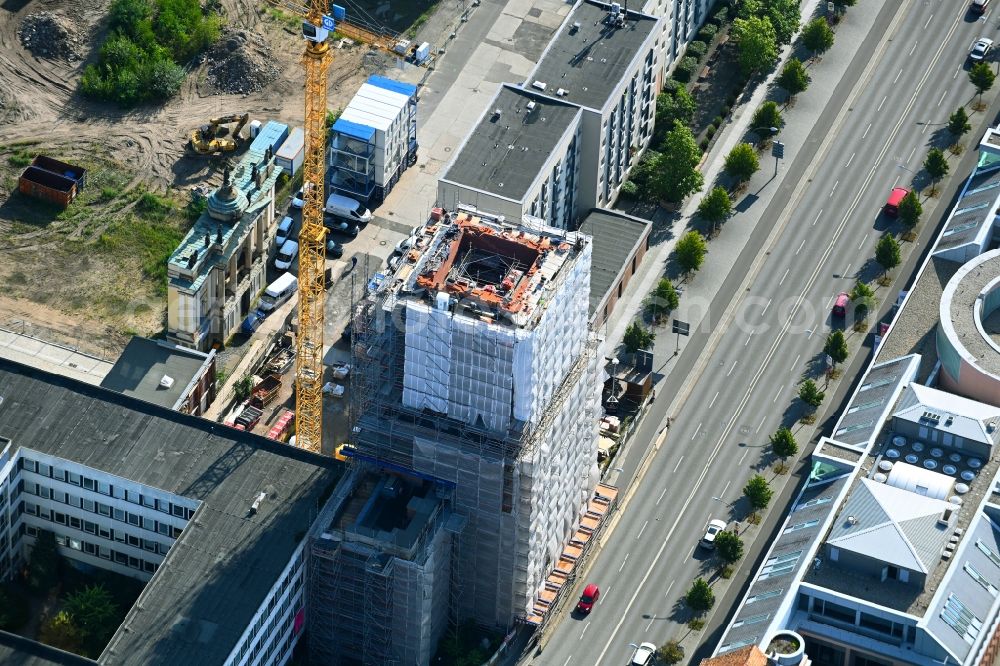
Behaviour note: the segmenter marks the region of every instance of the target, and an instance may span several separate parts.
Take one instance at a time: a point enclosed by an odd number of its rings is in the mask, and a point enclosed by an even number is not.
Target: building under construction
[[[528,222],[516,224],[468,211],[434,216],[418,235],[393,274],[375,277],[355,312],[353,393],[356,424],[352,445],[343,450],[364,468],[429,484],[440,503],[440,521],[424,521],[425,536],[414,543],[420,548],[401,557],[391,531],[380,530],[360,548],[358,539],[336,538],[351,521],[330,517],[324,535],[312,540],[313,572],[319,577],[330,571],[330,584],[312,585],[312,612],[311,650],[335,645],[347,625],[384,639],[394,627],[430,617],[420,605],[384,605],[384,616],[374,609],[404,595],[398,573],[385,577],[385,593],[376,572],[382,562],[431,562],[449,569],[446,584],[435,574],[435,596],[444,594],[436,586],[448,584],[449,620],[473,620],[482,625],[506,629],[529,612],[549,566],[558,558],[596,483],[598,367],[588,321],[591,244],[588,236]],[[380,654],[378,645],[366,649],[363,637],[353,640],[359,651],[315,654],[332,662],[353,659],[365,664],[410,663],[411,645],[396,645],[395,632],[390,654]],[[439,632],[443,625],[427,628],[428,636]]]

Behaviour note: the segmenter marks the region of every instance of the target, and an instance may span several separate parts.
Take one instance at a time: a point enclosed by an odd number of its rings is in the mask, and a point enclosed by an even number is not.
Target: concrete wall
[[[935,445],[955,448],[968,455],[980,456],[989,459],[992,451],[992,447],[983,443],[951,435],[934,428],[917,424],[910,421],[893,418],[893,429],[911,440],[918,440]],[[942,385],[946,373],[941,373]]]
[[[628,291],[628,285],[640,267],[644,257],[649,248],[649,236],[647,228],[647,233],[626,263],[622,271],[592,315],[591,324],[592,328],[598,328],[604,325],[613,312],[617,303]]]

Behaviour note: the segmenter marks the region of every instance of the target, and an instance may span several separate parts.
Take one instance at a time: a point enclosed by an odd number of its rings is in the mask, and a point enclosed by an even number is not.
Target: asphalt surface
[[[933,140],[948,143],[940,133],[950,113],[975,95],[966,75],[968,46],[979,36],[997,33],[994,17],[980,23],[966,14],[966,4],[911,1],[901,7],[886,3],[810,137],[791,157],[790,172],[801,176],[778,185],[765,216],[709,309],[707,333],[691,339],[659,393],[669,397],[683,390],[680,408],[662,398],[654,404],[635,437],[636,445],[622,464],[624,479],[644,460],[644,449],[660,442],[613,533],[594,560],[586,579],[602,586],[601,600],[589,618],[563,617],[532,662],[563,666],[570,663],[625,664],[632,651],[628,644],[649,641],[657,644],[685,635],[687,614],[679,600],[692,578],[713,573],[717,565],[695,546],[710,518],[742,519],[747,511],[739,500],[744,483],[767,460],[766,437],[780,425],[794,423],[793,405],[798,383],[806,376],[822,376],[821,347],[831,327],[828,308],[839,291],[849,291],[857,279],[873,280],[881,271],[872,261],[875,245],[887,222],[879,211],[893,185],[911,182]],[[860,90],[842,125],[833,123],[860,79]],[[774,225],[781,229],[759,265],[753,264]],[[827,131],[835,131],[835,139],[817,156]],[[735,310],[726,310],[734,294],[742,293]],[[674,422],[661,438],[669,408]],[[861,335],[848,331],[856,347]],[[796,193],[797,179],[805,185]]]

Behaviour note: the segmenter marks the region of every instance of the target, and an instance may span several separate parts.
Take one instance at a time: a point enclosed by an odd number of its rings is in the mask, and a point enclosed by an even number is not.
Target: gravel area
[[[66,18],[52,13],[43,11],[26,16],[21,23],[18,30],[18,37],[22,45],[33,54],[40,57],[65,60],[71,62],[80,60],[80,40],[73,22]]]

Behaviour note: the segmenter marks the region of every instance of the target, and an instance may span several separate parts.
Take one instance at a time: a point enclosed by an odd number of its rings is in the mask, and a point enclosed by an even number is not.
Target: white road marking
[[[780,396],[782,391],[785,387],[779,387],[771,403],[775,403]]]
[[[790,271],[790,269],[786,269],[786,270],[783,276],[779,282],[779,286],[782,284],[787,277]]]
[[[857,153],[852,153],[852,154],[845,166],[845,168],[850,166],[856,154]]]
[[[822,208],[821,210],[817,215],[812,224],[814,226],[818,221],[823,212]]]
[[[832,197],[839,184],[839,180],[837,180],[831,190],[829,197]]]
[[[713,407],[720,393],[718,390],[717,392],[710,403],[709,408]]]
[[[933,18],[934,14],[931,14],[929,18],[927,20],[925,24],[923,29],[926,29]]]
[[[684,458],[684,456],[682,455],[675,466],[673,472],[676,473]],[[662,495],[661,493],[661,497],[662,499]],[[659,502],[660,501],[656,502],[659,503]]]
[[[798,255],[804,245],[805,241],[805,239],[804,238],[800,245],[795,254]]]
[[[887,96],[884,96],[882,101],[880,103],[877,108],[877,111],[881,111],[881,109],[887,99]]]
[[[703,423],[700,422],[691,438],[692,441],[698,434]]]
[[[735,369],[738,363],[738,360],[735,360],[730,370],[727,374],[726,376],[729,377]]]
[[[894,181],[893,183],[893,187],[895,187],[899,182],[901,178],[901,176],[897,176]]]
[[[894,79],[893,83],[895,84],[897,82],[901,75],[903,71],[903,69],[901,68]]]
[[[645,629],[646,633],[649,630],[653,622],[656,618],[654,614],[650,620]]]
[[[580,637],[582,639],[584,634],[585,634],[590,625],[590,624],[589,620],[584,627],[581,632]]]
[[[627,553],[618,571],[620,573],[623,569],[626,563],[629,556],[629,553]]]
[[[962,70],[963,69],[962,66],[958,66],[960,67],[955,71],[955,74],[953,74],[953,80],[955,79]]]
[[[747,346],[752,338],[753,334],[749,334],[747,339],[744,344],[744,346]]]
[[[908,157],[907,160],[907,164],[911,161],[916,149],[915,145],[911,150],[911,152]]]
[[[865,244],[870,234],[866,233],[865,237],[859,245],[858,249],[861,250]]]
[[[765,421],[766,417],[767,416],[763,417],[760,423],[755,432],[755,433],[759,433]]]
[[[949,32],[942,41],[935,55],[915,88],[898,121],[889,134],[869,173],[843,217],[827,247],[815,265],[814,271],[806,282],[787,318],[747,389],[726,429],[721,433],[714,448],[688,496],[680,508],[660,547],[622,612],[618,614],[619,619],[605,645],[594,662],[594,666],[599,666],[629,614],[640,592],[644,587],[664,552],[673,534],[696,495],[712,464],[722,449],[726,439],[748,403],[752,394],[778,349],[807,293],[814,285],[847,225],[848,220],[858,206],[862,197],[873,180],[878,164],[884,157],[914,105],[916,98],[955,32],[964,13],[956,18]]]
[[[762,311],[762,317],[767,310],[772,301],[770,298]]]
[[[940,107],[949,91],[947,90],[942,93],[942,95],[937,104],[938,107]]]
[[[813,330],[809,330],[808,333],[807,340],[811,338],[815,331]]]
[[[665,593],[665,597],[668,596],[676,580],[672,580]]]
[[[729,480],[726,485],[719,497],[724,499],[725,496],[732,482],[733,481]]]
[[[845,276],[849,275],[850,273],[850,269],[852,264],[848,264],[848,265],[843,274]]]
[[[640,538],[645,528],[648,524],[648,519],[643,525],[636,537],[636,540]]]
[[[602,591],[598,601],[598,605],[601,605],[606,598],[610,589],[610,586],[609,586]]]
[[[744,460],[748,454],[749,452],[749,448],[746,448],[743,454],[738,462],[738,466],[742,465]]]
[[[665,487],[655,504],[657,505],[661,502],[664,495],[665,495],[666,489]]]
[[[928,123],[925,123],[921,131],[921,134],[925,134],[927,129],[929,125]]]
[[[911,56],[913,55],[918,44],[919,43],[915,41],[915,42],[908,55]]]
[[[872,127],[872,123],[870,123],[866,129],[862,137],[862,139],[866,138],[868,136],[867,135]]]
[[[792,365],[790,370],[794,371],[799,362],[800,358],[801,358],[801,354],[796,357],[796,358]]]
[[[572,658],[572,655],[570,655],[564,663],[563,666],[568,666]]]

